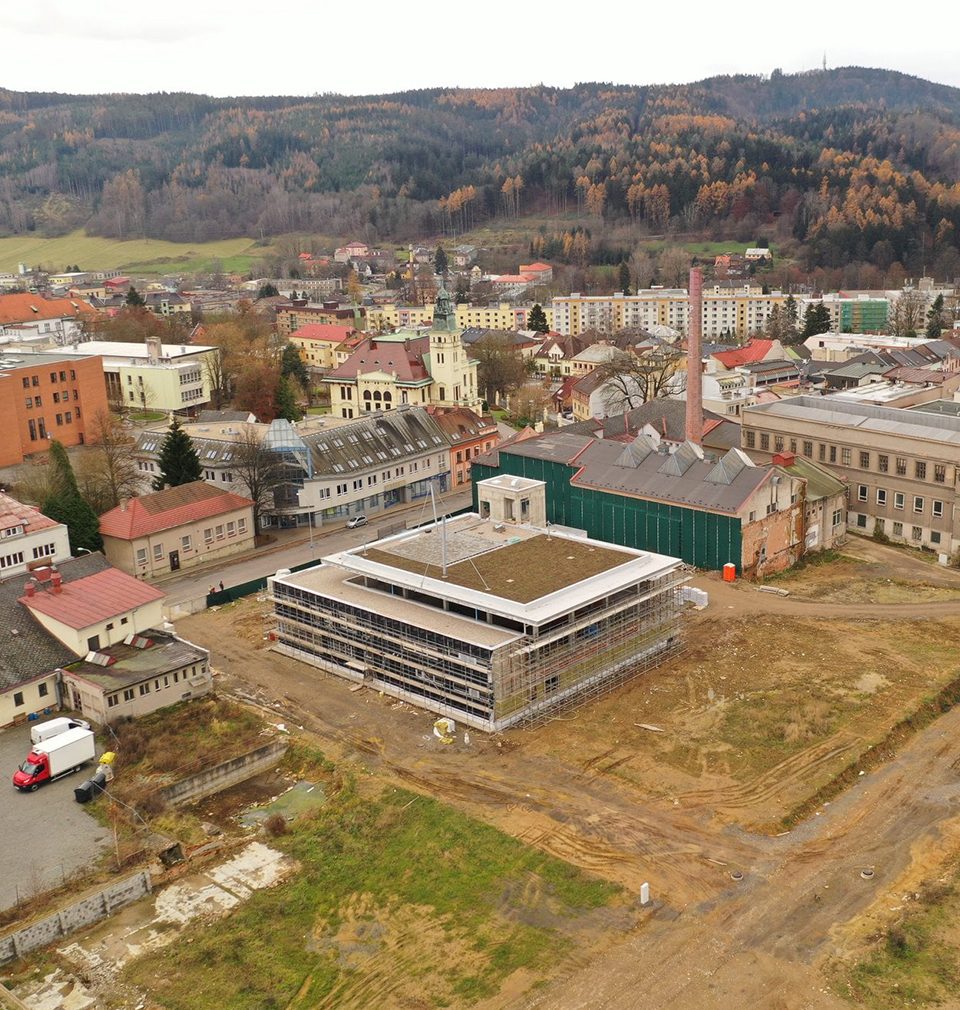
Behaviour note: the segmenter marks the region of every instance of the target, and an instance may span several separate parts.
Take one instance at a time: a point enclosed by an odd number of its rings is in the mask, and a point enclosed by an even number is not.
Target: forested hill
[[[368,97],[319,96],[219,99],[187,94],[84,96],[0,91],[0,233],[59,233],[84,224],[92,232],[116,237],[149,236],[188,241],[303,230],[382,239],[409,239],[441,232],[451,235],[498,215],[517,216],[529,211],[577,213],[594,229],[603,221],[634,220],[656,234],[667,229],[725,234],[776,229],[807,244],[825,262],[870,257],[876,245],[906,263],[958,242],[960,218],[960,90],[883,70],[846,68],[795,75],[717,77],[691,85],[632,87],[588,83],[577,87],[476,90],[437,89]]]

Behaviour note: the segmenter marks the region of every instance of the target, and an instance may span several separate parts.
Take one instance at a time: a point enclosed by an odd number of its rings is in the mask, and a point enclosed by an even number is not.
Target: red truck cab
[[[49,757],[45,754],[31,750],[24,762],[20,764],[13,776],[13,785],[22,791],[27,790],[33,791],[50,778]]]

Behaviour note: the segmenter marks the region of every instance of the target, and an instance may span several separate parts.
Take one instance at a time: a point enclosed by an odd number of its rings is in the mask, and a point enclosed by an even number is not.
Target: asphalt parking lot
[[[78,772],[43,786],[34,793],[21,793],[12,785],[12,775],[30,749],[29,724],[0,731],[0,848],[3,871],[0,875],[0,910],[27,901],[31,895],[57,885],[81,868],[92,864],[101,851],[113,844],[110,832],[85,812],[85,808],[74,800],[73,789],[96,770],[93,761]]]

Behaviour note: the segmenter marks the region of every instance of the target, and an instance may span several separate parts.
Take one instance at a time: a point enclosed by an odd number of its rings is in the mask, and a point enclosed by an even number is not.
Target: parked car
[[[346,528],[351,529],[359,528],[368,524],[368,518],[364,515],[360,514],[353,517],[346,522]]]

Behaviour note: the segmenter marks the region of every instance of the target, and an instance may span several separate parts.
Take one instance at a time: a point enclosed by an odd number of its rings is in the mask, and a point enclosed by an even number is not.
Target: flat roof
[[[495,523],[472,512],[449,521],[443,534],[439,523],[423,527],[323,558],[324,564],[458,604],[470,606],[526,623],[539,624],[636,583],[661,576],[681,566],[680,559],[605,543],[584,537],[527,526]],[[278,577],[282,583],[307,586],[303,578],[310,571]],[[445,536],[447,551],[447,577],[443,578],[441,556]],[[392,612],[394,595],[387,609]]]
[[[905,409],[925,413],[956,417],[960,417],[960,402],[951,400],[939,399],[925,403],[913,405]]]
[[[801,421],[813,421],[841,428],[861,428],[865,430],[918,438],[943,443],[960,444],[960,417],[852,402],[833,396],[818,397],[808,396],[797,396],[786,399],[745,407],[743,413],[744,418],[765,414]]]
[[[103,341],[86,341],[75,345],[65,346],[40,354],[49,360],[50,356],[58,354],[66,358],[81,356],[99,355],[109,360],[128,359],[140,359],[149,360],[149,352],[146,343]],[[159,364],[170,363],[175,359],[186,358],[212,350],[214,346],[175,342],[162,344]]]

